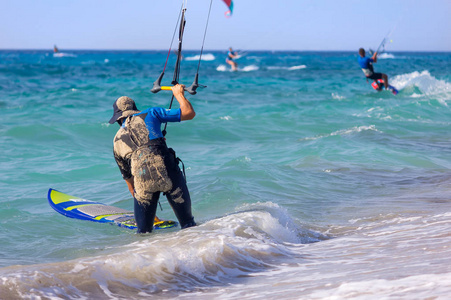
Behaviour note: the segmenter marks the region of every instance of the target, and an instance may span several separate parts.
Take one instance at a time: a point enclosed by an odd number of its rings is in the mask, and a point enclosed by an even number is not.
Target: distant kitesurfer
[[[236,71],[237,69],[237,63],[233,60],[238,57],[238,55],[234,50],[233,52],[232,47],[230,47],[227,54],[226,62],[230,65],[231,65],[233,71]]]
[[[56,45],[54,45],[54,53],[58,53],[59,51]]]
[[[386,74],[382,73],[375,73],[373,67],[373,63],[377,63],[377,58],[378,52],[374,52],[373,56],[370,58],[365,56],[366,54],[364,49],[360,47],[359,52],[360,57],[358,59],[359,64],[361,68],[367,79],[371,79],[375,81],[379,79],[383,79],[384,83],[385,89],[389,89],[388,77]]]
[[[116,122],[121,126],[114,138],[114,157],[131,194],[134,198],[134,213],[139,233],[152,232],[160,193],[164,193],[174,212],[182,229],[196,225],[191,210],[191,201],[185,178],[178,165],[180,160],[173,149],[167,147],[166,142],[161,130],[161,124],[168,122],[178,122],[195,118],[195,112],[191,104],[184,96],[184,85],[177,84],[172,89],[173,94],[180,105],[180,109],[166,109],[158,107],[151,107],[139,112],[135,103],[131,98],[124,96],[117,99],[113,105],[114,114],[108,123],[112,124]]]

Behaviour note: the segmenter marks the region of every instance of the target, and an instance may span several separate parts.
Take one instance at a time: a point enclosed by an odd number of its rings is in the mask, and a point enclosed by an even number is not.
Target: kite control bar
[[[169,86],[161,86],[161,82],[164,75],[163,71],[158,78],[153,84],[153,88],[151,90],[152,93],[157,93],[162,90],[167,90],[171,91],[173,87]],[[199,85],[198,82],[198,74],[196,74],[195,77],[194,81],[191,86],[187,87],[184,87],[184,90],[188,92],[189,94],[194,95],[198,92],[196,91],[198,87],[205,87],[207,86]],[[176,84],[178,83],[173,81],[172,84]]]

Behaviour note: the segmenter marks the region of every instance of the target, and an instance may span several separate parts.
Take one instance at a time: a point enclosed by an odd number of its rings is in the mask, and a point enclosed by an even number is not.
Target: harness
[[[367,78],[373,75],[374,73],[374,69],[372,64],[370,62],[368,65],[368,68],[362,68],[363,73],[364,73]]]
[[[142,145],[138,145],[137,139],[134,136],[134,135],[127,125],[129,125],[131,120],[131,115],[123,123],[122,127],[125,131],[129,137],[130,141],[132,142],[135,147],[133,150],[131,157],[133,157],[135,153],[139,150],[148,149],[152,150],[152,146],[162,146],[162,149],[166,150],[161,152],[168,152],[162,155],[169,154],[174,156],[177,165],[182,164],[183,175],[186,181],[185,167],[183,162],[176,154],[174,148],[168,148],[164,138],[150,139],[148,144]],[[153,154],[158,155],[152,151]],[[148,130],[147,124],[146,127]]]

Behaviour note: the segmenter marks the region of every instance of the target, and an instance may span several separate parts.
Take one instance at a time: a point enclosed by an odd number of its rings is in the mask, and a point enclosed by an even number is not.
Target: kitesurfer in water
[[[359,55],[358,62],[361,68],[367,79],[371,79],[375,81],[379,79],[383,79],[384,83],[385,89],[389,89],[388,77],[386,74],[382,73],[375,73],[373,67],[373,63],[377,63],[377,58],[378,52],[374,52],[373,56],[371,58],[367,57],[364,49],[360,47],[359,51]]]
[[[231,65],[233,71],[236,71],[237,69],[237,63],[233,60],[238,57],[238,55],[234,50],[233,52],[232,47],[230,47],[227,54],[226,62],[230,65]]]
[[[131,194],[134,198],[134,213],[139,233],[152,232],[159,198],[161,191],[166,196],[175,214],[182,229],[196,225],[191,210],[191,201],[185,178],[178,165],[180,160],[176,155],[173,149],[167,147],[166,142],[161,130],[161,124],[168,122],[177,122],[194,119],[195,112],[191,104],[184,96],[184,85],[177,84],[172,89],[173,94],[180,105],[180,109],[166,109],[158,107],[151,107],[139,112],[135,103],[131,98],[124,96],[118,98],[113,104],[114,114],[108,123],[112,124],[116,122],[121,126],[114,138],[114,157]]]

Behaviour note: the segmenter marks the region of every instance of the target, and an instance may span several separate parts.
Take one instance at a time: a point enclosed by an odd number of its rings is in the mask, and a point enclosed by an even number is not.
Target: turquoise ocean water
[[[187,95],[198,114],[194,120],[168,126],[167,142],[184,162],[197,226],[182,231],[178,228],[141,235],[120,227],[66,218],[52,210],[46,199],[49,188],[87,199],[132,210],[132,200],[112,156],[112,141],[118,126],[108,124],[114,100],[122,94],[134,98],[140,110],[149,106],[169,107],[169,92],[151,94],[149,89],[162,70],[167,52],[67,51],[57,56],[45,51],[0,51],[0,195],[0,299],[142,299],[147,298],[228,299],[447,299],[451,293],[451,135],[451,53],[390,52],[381,55],[374,69],[388,74],[391,84],[399,89],[399,95],[372,90],[359,69],[356,52],[250,52],[238,60],[240,71],[231,72],[225,63],[225,52],[204,51],[199,81],[207,87],[194,96]],[[191,84],[197,65],[198,52],[186,51],[182,62],[181,83]],[[159,217],[175,219],[172,211],[163,196]],[[170,84],[174,60],[171,56],[164,83]]]

